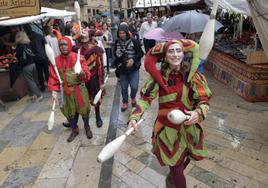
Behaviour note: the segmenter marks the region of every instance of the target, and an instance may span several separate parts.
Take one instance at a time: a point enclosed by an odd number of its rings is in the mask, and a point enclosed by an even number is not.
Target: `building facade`
[[[88,21],[88,19],[96,15],[96,14],[100,15],[104,13],[108,14],[110,11],[110,1],[112,1],[113,10],[115,15],[119,15],[122,17],[126,17],[129,15],[137,0],[79,0],[79,2],[81,10],[81,20],[84,21]],[[41,6],[48,7],[65,10],[72,11],[74,11],[73,4],[74,6],[74,0],[42,0],[41,2]]]

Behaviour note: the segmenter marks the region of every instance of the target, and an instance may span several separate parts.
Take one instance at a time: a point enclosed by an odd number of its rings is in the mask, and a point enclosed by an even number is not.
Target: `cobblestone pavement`
[[[108,81],[107,90],[101,110],[104,123],[103,128],[96,128],[93,108],[90,123],[94,136],[90,141],[85,137],[81,119],[79,120],[80,136],[71,143],[65,142],[71,131],[59,125],[65,120],[57,108],[56,113],[56,125],[50,133],[46,125],[51,106],[49,93],[45,93],[45,99],[40,103],[29,103],[26,97],[15,103],[7,103],[8,111],[0,110],[0,188],[18,187],[56,188],[93,188],[97,187],[104,188],[136,188],[165,187],[165,177],[168,173],[168,167],[160,167],[155,157],[150,152],[151,148],[150,139],[157,108],[157,99],[152,103],[151,107],[144,115],[145,120],[142,124],[137,134],[133,136],[129,136],[124,144],[111,160],[102,164],[97,163],[96,157],[105,144],[123,133],[126,129],[127,118],[131,109],[123,113],[120,112],[120,90],[116,78],[112,76]],[[215,80],[211,75],[207,74],[207,78],[213,93],[209,115],[205,122],[205,143],[209,151],[209,155],[205,160],[197,162],[191,162],[185,172],[189,188],[268,188],[268,103],[247,103],[226,86]],[[147,75],[142,69],[140,85],[142,85]]]

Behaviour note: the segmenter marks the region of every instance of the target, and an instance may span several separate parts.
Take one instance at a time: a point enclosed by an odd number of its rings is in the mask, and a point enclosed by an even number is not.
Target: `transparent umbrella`
[[[199,13],[196,11],[187,11],[183,13],[175,16],[173,17],[165,23],[162,27],[166,32],[172,32],[177,31],[175,32],[191,33],[202,32],[204,29],[207,22],[209,18],[209,16],[205,14]],[[223,26],[220,22],[216,21],[215,25],[215,29],[216,31]]]

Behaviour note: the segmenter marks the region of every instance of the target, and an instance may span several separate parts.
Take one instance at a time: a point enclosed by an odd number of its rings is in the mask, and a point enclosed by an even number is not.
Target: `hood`
[[[60,43],[60,42],[64,40],[67,41],[68,47],[68,55],[72,50],[72,43],[70,38],[66,36],[62,37],[59,41],[59,45]]]
[[[199,47],[197,43],[191,40],[183,39],[182,39],[178,41],[173,41],[169,42],[159,43],[152,48],[146,55],[145,57],[144,64],[145,69],[158,83],[165,91],[168,91],[167,83],[166,82],[163,78],[160,71],[156,69],[156,63],[162,59],[164,60],[167,47],[171,44],[177,42],[181,44],[182,44],[184,53],[185,52],[192,51],[193,53],[193,59],[189,74],[187,80],[189,83],[193,76],[196,72],[200,63],[199,54]]]
[[[124,31],[126,34],[127,35],[126,39],[127,41],[130,37],[129,32],[129,26],[126,24],[120,24],[118,28],[117,35],[118,39],[119,37],[119,31]]]

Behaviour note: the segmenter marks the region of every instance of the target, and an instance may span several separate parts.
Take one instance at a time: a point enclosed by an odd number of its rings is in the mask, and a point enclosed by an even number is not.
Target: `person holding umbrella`
[[[199,45],[193,41],[183,39],[179,41],[170,41],[158,44],[146,54],[144,65],[146,70],[150,75],[140,91],[141,97],[129,118],[129,126],[137,130],[137,123],[141,118],[144,112],[155,98],[159,95],[159,109],[157,118],[154,125],[152,137],[153,152],[162,166],[169,166],[170,172],[166,180],[167,187],[186,188],[186,181],[183,171],[191,160],[201,160],[207,155],[207,151],[203,146],[203,136],[202,122],[207,115],[209,107],[209,100],[211,96],[211,92],[204,76],[196,71],[200,62],[199,55]],[[172,123],[166,115],[174,109],[180,110],[190,116],[184,123],[178,124]],[[192,64],[183,61],[184,53],[190,51],[193,53],[193,60]],[[156,63],[161,61],[161,70],[156,69]]]

